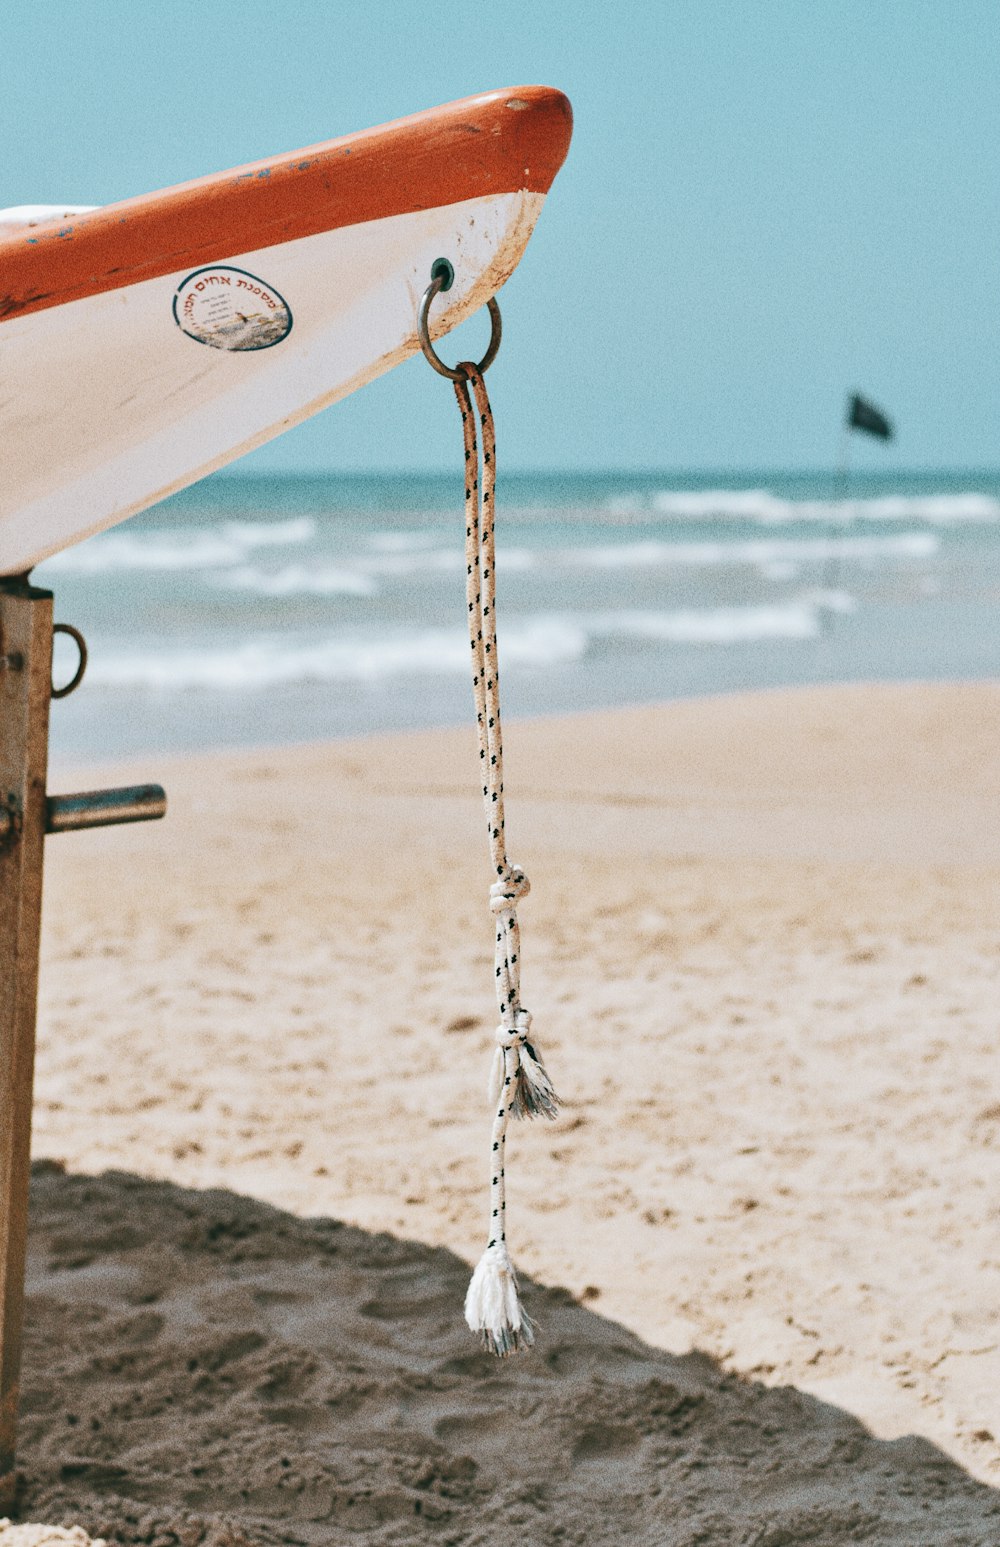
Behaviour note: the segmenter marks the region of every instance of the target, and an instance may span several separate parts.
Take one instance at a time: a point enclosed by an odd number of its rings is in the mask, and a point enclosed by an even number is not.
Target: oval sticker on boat
[[[292,329],[292,314],[283,297],[272,287],[248,272],[227,265],[217,265],[197,270],[185,278],[175,293],[173,307],[175,320],[183,332],[200,343],[222,350],[239,351],[266,349],[280,343]]]

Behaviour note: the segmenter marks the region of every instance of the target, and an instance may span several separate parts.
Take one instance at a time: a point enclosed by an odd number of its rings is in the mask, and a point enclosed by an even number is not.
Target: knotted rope
[[[490,907],[496,922],[496,983],[499,1019],[488,1095],[494,1111],[490,1160],[490,1215],[488,1244],[474,1272],[465,1301],[466,1320],[488,1350],[502,1357],[534,1342],[533,1325],[520,1305],[516,1275],[507,1250],[505,1220],[505,1145],[510,1118],[556,1115],[558,1101],[544,1066],[529,1038],[531,1015],[520,1003],[520,940],[516,904],[530,889],[526,875],[506,855],[502,747],[495,613],[495,430],[488,396],[479,367],[464,361],[453,384],[463,423],[466,471],[465,486],[467,598],[476,718],[491,861],[496,878],[490,889]],[[482,478],[479,469],[479,429],[482,433]]]

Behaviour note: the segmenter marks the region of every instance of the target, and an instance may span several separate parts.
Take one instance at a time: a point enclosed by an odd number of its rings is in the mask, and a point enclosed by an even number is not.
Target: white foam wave
[[[818,637],[822,630],[824,612],[847,613],[855,610],[854,598],[841,591],[813,591],[780,604],[751,606],[677,609],[672,611],[632,611],[602,613],[587,620],[588,629],[593,636],[636,638],[652,642],[699,645],[752,643],[769,640],[804,640]]]
[[[820,562],[833,558],[862,561],[886,558],[926,558],[938,553],[940,538],[931,532],[908,532],[883,536],[830,536],[796,539],[755,539],[740,541],[667,542],[655,539],[634,543],[611,544],[567,550],[559,556],[566,564],[592,568],[643,568],[677,566],[704,567],[733,565],[756,567],[766,571],[770,566]]]
[[[116,529],[46,560],[46,570],[85,575],[112,574],[118,572],[201,572],[208,584],[267,596],[375,594],[381,581],[411,580],[461,574],[466,563],[460,542],[442,545],[439,533],[375,533],[363,553],[344,553],[335,563],[322,559],[275,565],[283,548],[307,548],[317,534],[317,523],[309,516],[271,522],[225,522],[217,528],[161,529],[149,532]],[[792,580],[801,565],[836,559],[853,562],[931,558],[940,548],[940,536],[928,530],[874,533],[841,530],[807,537],[765,537],[733,540],[671,541],[658,537],[640,541],[543,548],[501,545],[497,560],[500,575],[537,572],[549,575],[576,569],[626,570],[665,567],[753,566],[767,579]]]
[[[355,562],[361,571],[374,576],[417,576],[421,574],[452,573],[457,574],[465,570],[464,540],[458,540],[449,546],[428,547],[422,550],[386,550],[373,555],[365,555]],[[545,552],[503,545],[497,551],[497,572],[528,571],[536,568],[547,559]],[[555,554],[557,560],[562,556]]]
[[[223,531],[227,537],[244,547],[252,549],[303,543],[311,540],[316,536],[317,524],[314,518],[303,516],[274,522],[244,522],[230,521],[223,524]]]
[[[139,649],[116,655],[107,650],[94,657],[88,680],[95,684],[130,688],[235,690],[262,689],[284,684],[317,682],[370,682],[402,676],[466,674],[469,670],[469,644],[461,630],[420,629],[389,634],[344,634],[309,639],[298,636],[260,636],[226,648]],[[557,664],[576,659],[587,650],[588,633],[571,620],[537,616],[514,623],[505,631],[503,648],[506,666]]]
[[[218,567],[206,574],[206,580],[216,586],[270,596],[353,594],[371,596],[379,592],[379,581],[396,579],[407,581],[444,576],[460,577],[465,571],[465,553],[459,544],[448,548],[435,548],[425,551],[393,551],[345,558],[337,564],[323,563],[288,565],[276,570],[245,564],[233,569]],[[505,577],[515,571],[529,571],[540,567],[541,556],[526,549],[503,549],[497,557],[497,572]]]
[[[551,576],[575,570],[618,570],[681,567],[755,567],[764,578],[778,582],[794,580],[805,564],[818,565],[830,560],[869,562],[882,559],[925,559],[937,553],[941,541],[934,533],[918,532],[878,536],[826,537],[738,541],[672,542],[653,540],[629,544],[604,544],[587,547],[530,550],[522,547],[502,547],[497,554],[498,575],[537,572]],[[216,586],[274,597],[351,594],[368,597],[377,593],[380,582],[461,575],[466,562],[460,545],[409,551],[387,551],[347,557],[337,563],[294,564],[275,570],[243,563],[236,568],[210,567],[205,579]]]
[[[406,676],[465,675],[469,670],[468,640],[461,629],[426,628],[383,633],[354,630],[317,637],[281,634],[253,637],[228,646],[167,648],[154,647],[93,651],[88,682],[122,688],[165,690],[253,691],[283,685],[334,682],[371,683]],[[820,635],[824,612],[851,612],[856,604],[846,592],[817,590],[775,605],[565,614],[535,614],[509,618],[501,630],[500,653],[504,669],[541,669],[578,662],[596,644],[632,639],[652,644],[732,645],[771,640],[808,640]]]
[[[310,517],[300,517],[272,523],[226,522],[216,529],[190,528],[147,532],[120,530],[99,534],[83,544],[69,548],[46,561],[46,568],[68,573],[97,574],[125,571],[185,571],[222,568],[242,562],[255,549],[306,543],[315,535],[316,524]]]
[[[925,522],[936,525],[1000,523],[1000,499],[974,491],[952,494],[895,495],[845,500],[799,500],[782,498],[765,489],[693,491],[660,491],[647,502],[638,496],[610,501],[608,507],[613,513],[633,516],[651,508],[660,517],[681,520],[718,520],[751,521],[766,525],[810,521],[830,524],[849,520],[873,522]]]
[[[256,595],[283,598],[299,595],[327,596],[338,595],[373,596],[378,588],[369,576],[341,565],[320,563],[310,566],[297,564],[270,571],[249,565],[218,571],[208,577],[215,585],[224,589],[248,592]]]
[[[124,571],[185,571],[229,565],[242,556],[245,551],[226,539],[223,534],[205,531],[191,531],[183,534],[163,533],[148,534],[116,533],[97,537],[55,555],[46,561],[45,569],[68,573],[94,575]]]

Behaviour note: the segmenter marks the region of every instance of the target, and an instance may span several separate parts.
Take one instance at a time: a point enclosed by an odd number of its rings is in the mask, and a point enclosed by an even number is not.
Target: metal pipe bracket
[[[155,783],[137,786],[118,788],[49,797],[46,802],[46,830],[48,834],[162,819],[166,813],[167,801],[164,789]]]

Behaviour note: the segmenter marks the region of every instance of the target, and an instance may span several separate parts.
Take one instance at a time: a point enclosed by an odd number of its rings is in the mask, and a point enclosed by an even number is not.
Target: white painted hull
[[[435,303],[432,333],[444,333],[486,302],[517,265],[545,196],[521,190],[355,224],[223,258],[209,267],[246,271],[280,294],[292,315],[291,329],[275,348],[210,348],[184,331],[174,316],[174,299],[192,267],[7,319],[0,328],[0,441],[4,447],[0,499],[0,575],[21,574],[43,558],[160,500],[254,448],[381,374],[416,351],[415,312],[435,258],[446,255],[455,266],[455,286]]]

